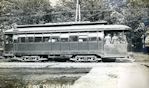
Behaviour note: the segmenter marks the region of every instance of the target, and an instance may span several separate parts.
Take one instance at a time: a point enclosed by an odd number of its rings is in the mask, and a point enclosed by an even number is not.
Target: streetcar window
[[[59,42],[60,38],[57,36],[53,36],[49,42]]]
[[[89,41],[97,41],[97,37],[89,37]]]
[[[43,38],[43,42],[50,42],[50,38],[51,34],[47,33],[43,34],[42,33]]]
[[[97,41],[97,32],[88,32],[89,41]]]
[[[77,41],[81,42],[85,42],[88,41],[88,33],[86,32],[80,32],[79,35],[79,40]]]
[[[78,40],[78,36],[74,36],[76,35],[72,36],[69,36],[69,40],[75,42],[79,41]]]
[[[51,37],[43,37],[43,42],[48,42],[50,38]]]
[[[68,42],[69,35],[67,34],[69,33],[62,33],[60,34],[61,42]]]
[[[29,42],[28,39],[28,37],[25,37],[25,42]]]
[[[35,42],[42,42],[42,37],[35,37]]]
[[[68,38],[61,38],[61,42],[68,42]]]
[[[79,36],[79,42],[84,42],[88,40],[88,37],[86,36]]]
[[[34,42],[34,38],[32,37],[26,37],[28,38],[28,42]]]
[[[79,38],[79,42],[83,42],[87,41],[87,38]]]
[[[25,36],[26,38],[26,42],[34,42],[34,36],[36,35],[32,34],[26,34]]]
[[[20,42],[23,42],[21,43],[25,42],[25,37],[20,37]]]
[[[16,43],[18,42],[18,37],[19,36],[15,35],[13,37],[13,42]]]

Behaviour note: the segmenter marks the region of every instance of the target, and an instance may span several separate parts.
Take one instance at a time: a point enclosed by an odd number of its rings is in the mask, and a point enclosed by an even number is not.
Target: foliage
[[[128,0],[129,3],[134,7],[149,7],[149,0]]]
[[[79,4],[80,2],[81,14],[81,21],[96,21],[103,20],[104,18],[104,16],[102,15],[107,14],[106,10],[108,9],[103,9],[102,2],[102,0],[80,0]],[[76,2],[75,0],[59,0],[61,1],[57,4],[56,9],[56,11],[61,11],[61,15],[60,13],[57,17],[59,20],[57,21],[73,21],[75,20],[75,16]],[[103,11],[104,10],[106,11]]]
[[[48,14],[47,13],[51,12],[52,11],[51,8],[50,4],[48,0],[8,0],[6,1],[2,0],[0,4],[0,9],[1,15],[0,13],[1,18],[3,18],[5,19],[2,21],[6,21],[10,23],[25,24],[31,24],[40,23],[42,21],[48,22],[51,21],[51,17],[46,15]],[[0,21],[1,20],[3,19],[0,19]],[[45,18],[46,16],[46,20]],[[9,17],[11,18],[8,18]]]

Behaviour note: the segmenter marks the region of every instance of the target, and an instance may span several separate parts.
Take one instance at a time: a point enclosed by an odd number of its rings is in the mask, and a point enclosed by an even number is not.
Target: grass
[[[133,53],[133,58],[134,56],[135,61],[139,62],[140,61],[149,61],[149,54],[139,53],[141,52],[137,53]]]

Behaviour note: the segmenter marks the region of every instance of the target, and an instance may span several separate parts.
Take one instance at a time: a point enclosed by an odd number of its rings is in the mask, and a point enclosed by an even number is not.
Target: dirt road
[[[21,63],[12,62],[8,63],[0,63],[0,88],[22,88],[24,87],[29,88],[149,88],[149,64],[148,62],[144,63],[48,63]]]
[[[149,68],[146,67],[142,65],[134,63],[130,64],[107,64],[99,67],[95,67],[86,75],[77,80],[72,87],[73,88],[149,88]]]

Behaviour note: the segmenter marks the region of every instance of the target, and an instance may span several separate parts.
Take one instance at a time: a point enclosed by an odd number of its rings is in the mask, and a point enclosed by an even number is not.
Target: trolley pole
[[[80,7],[80,3],[79,5],[79,23],[81,20],[81,14]]]
[[[76,11],[75,22],[81,21],[81,17],[80,6],[79,0],[77,0],[76,5]]]

